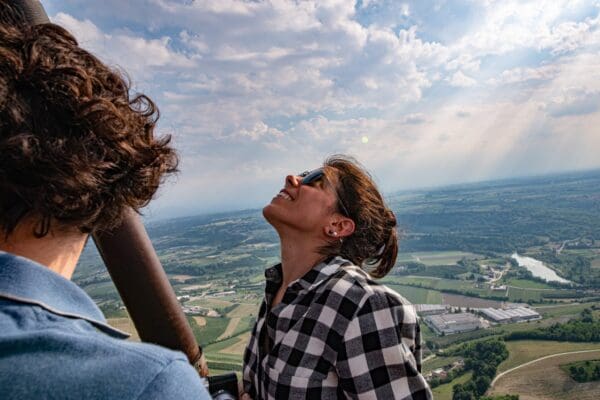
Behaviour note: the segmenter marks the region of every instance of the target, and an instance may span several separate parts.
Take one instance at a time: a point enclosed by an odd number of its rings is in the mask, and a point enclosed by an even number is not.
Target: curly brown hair
[[[366,270],[374,278],[382,278],[394,267],[398,251],[398,233],[396,228],[397,222],[394,213],[386,206],[385,202],[371,176],[359,162],[351,157],[343,155],[333,155],[324,162],[326,176],[330,182],[335,182],[338,199],[337,211],[352,219],[355,224],[355,230],[352,234],[341,241],[335,240],[320,250],[324,255],[333,256],[340,255]]]
[[[168,136],[157,138],[153,133],[160,113],[151,99],[142,94],[130,95],[130,81],[120,73],[108,67],[87,51],[79,47],[74,37],[64,29],[52,23],[29,26],[19,12],[8,1],[0,0],[0,231],[8,236],[24,218],[33,218],[35,236],[46,236],[52,227],[75,227],[84,233],[111,228],[118,224],[126,207],[138,210],[150,201],[165,175],[176,171],[178,160]]]

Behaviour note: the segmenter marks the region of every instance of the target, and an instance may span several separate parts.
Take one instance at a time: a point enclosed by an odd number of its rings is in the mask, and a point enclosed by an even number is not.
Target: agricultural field
[[[579,383],[572,379],[567,372],[563,371],[560,366],[564,364],[580,361],[597,359],[600,355],[600,349],[591,352],[567,354],[548,358],[531,363],[525,367],[514,370],[499,378],[487,393],[491,395],[510,394],[519,394],[521,400],[547,399],[552,400],[594,400],[600,398],[600,381]]]
[[[383,281],[390,282],[401,285],[408,285],[426,289],[431,289],[441,291],[450,291],[460,293],[470,298],[475,298],[469,295],[481,296],[483,298],[499,298],[507,296],[509,301],[516,302],[526,302],[537,303],[543,300],[544,295],[550,295],[556,293],[565,293],[566,290],[519,287],[509,287],[505,290],[498,291],[490,289],[489,285],[485,284],[479,284],[469,280],[447,279],[437,277],[419,276],[392,276]],[[522,285],[532,285],[538,283],[533,281],[520,281]]]
[[[546,293],[558,292],[555,290],[550,290],[544,291],[537,289],[516,287],[510,286],[507,291],[507,294],[510,301],[517,302],[525,302],[538,303],[543,301],[543,295]]]
[[[589,303],[576,303],[572,304],[548,305],[540,306],[536,307],[536,311],[537,311],[545,318],[565,316],[575,316],[580,314],[584,309],[589,308],[596,306],[596,307],[600,306],[600,303],[594,302]]]
[[[502,283],[516,288],[529,289],[538,289],[553,290],[553,287],[545,283],[531,280],[514,278],[507,278],[509,279],[504,279]]]
[[[442,293],[438,291],[409,286],[395,284],[391,284],[386,282],[386,286],[393,290],[394,290],[404,297],[409,301],[414,304],[442,304]]]
[[[105,281],[103,282],[93,283],[85,287],[86,293],[87,293],[98,302],[100,302],[112,299],[116,296],[118,296],[116,289],[112,281]]]
[[[400,264],[408,261],[419,262],[428,266],[453,265],[463,258],[474,259],[482,258],[482,256],[470,252],[454,251],[436,251],[432,252],[399,253],[396,261]]]
[[[456,361],[460,360],[462,357],[455,356],[447,357],[436,356],[424,362],[422,366],[422,372],[425,373],[433,370],[439,368],[449,365]]]
[[[492,307],[497,308],[502,306],[502,302],[499,301],[480,298],[448,293],[442,293],[442,304],[449,305],[457,307],[481,308]]]
[[[591,360],[579,361],[560,365],[561,369],[569,374],[572,378],[578,382],[587,382],[600,381],[600,359],[595,359]]]
[[[228,316],[232,318],[241,318],[256,315],[258,312],[258,305],[256,304],[247,304],[241,303],[243,304],[238,304],[237,307],[228,313]]]
[[[600,343],[579,343],[567,342],[545,341],[526,340],[524,341],[507,341],[506,345],[509,352],[509,357],[498,366],[498,373],[503,372],[522,364],[548,355],[574,351],[587,350],[592,350],[596,349],[600,352]]]
[[[203,348],[209,368],[214,368],[232,371],[240,371],[242,366],[243,352],[248,342],[250,333],[248,331],[247,333],[214,343]]]
[[[206,324],[202,326],[198,325],[193,317],[188,317],[188,320],[197,339],[200,345],[205,346],[216,341],[225,331],[229,325],[230,319],[226,317],[205,317]]]
[[[446,384],[441,385],[433,389],[432,388],[433,395],[434,400],[452,400],[452,389],[454,385],[459,384],[463,384],[470,380],[473,373],[469,372],[462,375],[450,382]]]
[[[120,318],[111,318],[107,319],[108,324],[113,327],[127,333],[131,335],[128,340],[136,341],[140,341],[139,336],[132,321],[129,317],[122,317]]]
[[[409,285],[429,289],[437,290],[441,291],[448,290],[466,294],[470,292],[475,294],[486,296],[494,296],[499,297],[504,296],[505,292],[494,292],[487,288],[475,287],[472,281],[453,279],[445,279],[436,277],[416,276],[394,276],[385,280],[387,281],[402,285]]]

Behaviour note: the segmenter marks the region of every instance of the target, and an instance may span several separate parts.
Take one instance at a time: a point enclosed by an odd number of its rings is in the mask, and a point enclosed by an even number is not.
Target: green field
[[[433,290],[426,289],[410,286],[386,283],[386,286],[394,290],[414,304],[442,304],[442,296],[441,292]]]
[[[459,292],[467,296],[471,294],[479,296],[483,298],[500,298],[507,295],[509,301],[516,302],[528,302],[537,303],[543,301],[543,295],[560,292],[565,294],[565,290],[532,290],[532,288],[526,288],[512,287],[508,288],[508,295],[506,291],[495,291],[490,289],[489,286],[483,284],[477,285],[472,281],[453,279],[446,279],[434,277],[418,276],[392,276],[384,280],[386,284],[393,283],[400,285],[413,285],[425,289],[431,289],[441,291],[446,291]],[[537,282],[521,280],[519,283],[525,284],[536,284]]]
[[[455,356],[447,357],[443,357],[437,356],[424,362],[422,366],[422,372],[425,373],[433,370],[439,368],[449,365],[456,361],[460,360],[462,357]]]
[[[205,353],[216,353],[233,345],[239,342],[240,338],[236,336],[237,337],[232,337],[209,345],[204,348]]]
[[[550,285],[540,282],[525,279],[509,278],[510,279],[504,280],[504,284],[521,288],[528,289],[554,289]]]
[[[257,318],[250,316],[246,316],[248,317],[241,317],[240,321],[235,329],[231,335],[232,337],[248,331],[252,329],[253,326],[256,319]]]
[[[243,317],[257,315],[259,307],[259,304],[237,304],[237,306],[226,315],[231,318],[238,317]]]
[[[112,281],[106,281],[104,282],[91,284],[86,286],[85,289],[86,293],[91,297],[97,302],[104,300],[118,298],[118,293]]]
[[[600,349],[581,353],[572,353],[559,355],[536,361],[529,365],[512,371],[499,378],[488,392],[492,395],[509,394],[519,394],[520,398],[525,400],[532,399],[561,400],[595,400],[600,398],[600,382],[596,381],[581,383],[575,381],[561,367],[561,365],[597,359],[600,354]]]
[[[576,303],[574,304],[559,305],[553,306],[549,306],[537,307],[536,309],[544,318],[566,316],[576,316],[580,314],[585,308],[590,308],[595,305],[597,306],[600,303]]]
[[[414,285],[421,286],[432,289],[436,289],[465,290],[465,291],[473,288],[473,283],[468,281],[430,277],[414,276],[403,276],[401,277],[390,277],[389,281],[397,284]]]
[[[198,342],[201,346],[205,346],[210,343],[214,342],[225,330],[228,324],[230,319],[226,317],[215,318],[209,317],[204,317],[206,320],[206,325],[200,327],[193,318],[189,317],[187,319],[191,326],[195,336]]]
[[[245,332],[245,333],[220,341],[211,344],[203,348],[203,350],[210,368],[215,368],[227,370],[233,370],[237,371],[241,370],[243,359],[243,353],[249,340],[250,332]]]
[[[536,341],[526,340],[524,341],[507,341],[506,345],[509,352],[509,357],[499,365],[498,372],[502,372],[532,360],[548,355],[581,350],[600,349],[600,343],[580,343],[568,342],[546,341]]]
[[[419,262],[427,266],[446,265],[452,265],[464,258],[471,259],[477,259],[483,256],[468,252],[456,251],[434,251],[430,252],[398,253],[397,263],[408,262]]]
[[[441,385],[433,389],[432,388],[433,395],[434,400],[452,400],[452,389],[454,385],[459,384],[463,384],[470,380],[472,373],[468,372],[462,375],[450,382],[446,384]]]
[[[509,287],[508,290],[508,297],[510,301],[517,302],[527,302],[538,303],[543,301],[543,296],[544,292],[539,290],[532,290],[527,288],[523,288]]]

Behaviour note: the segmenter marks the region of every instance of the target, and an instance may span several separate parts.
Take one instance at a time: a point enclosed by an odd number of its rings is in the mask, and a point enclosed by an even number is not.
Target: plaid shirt
[[[336,257],[315,267],[304,276],[289,285],[280,304],[269,310],[271,302],[280,286],[282,274],[280,264],[266,270],[266,294],[244,356],[244,389],[255,399],[333,399],[337,398],[384,399],[432,399],[431,391],[420,372],[421,351],[419,327],[414,309],[409,302],[395,292],[371,280],[367,273],[343,258]]]

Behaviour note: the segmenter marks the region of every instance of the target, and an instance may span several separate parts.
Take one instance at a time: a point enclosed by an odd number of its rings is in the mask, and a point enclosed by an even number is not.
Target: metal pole
[[[173,349],[183,351],[202,376],[208,376],[208,369],[192,331],[153,247],[139,216],[133,210],[128,209],[121,225],[111,232],[102,232],[92,235],[112,279],[121,297],[142,340]]]

